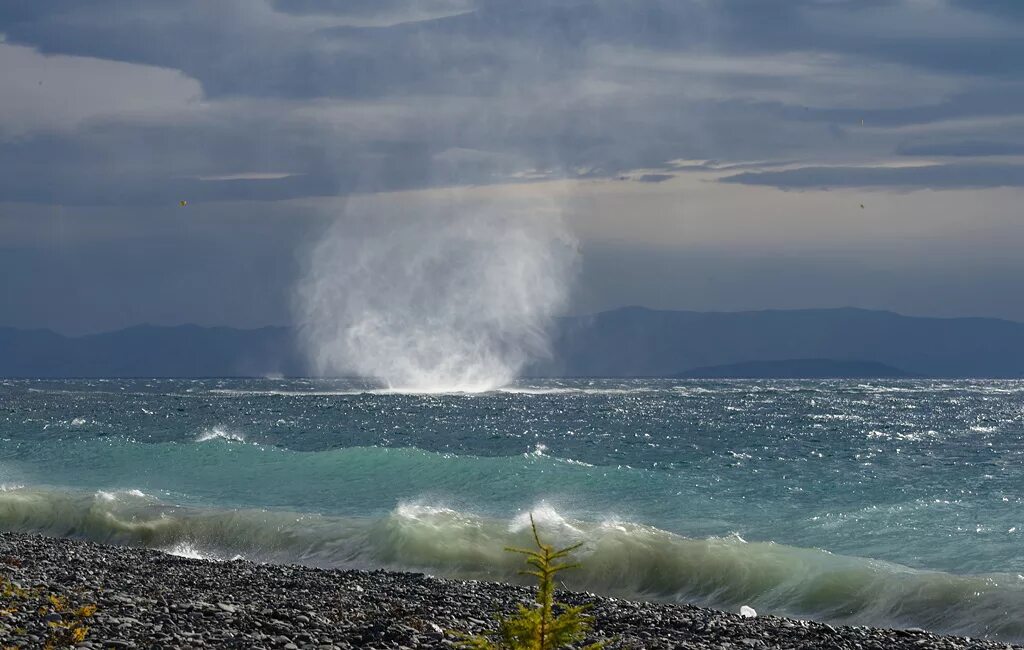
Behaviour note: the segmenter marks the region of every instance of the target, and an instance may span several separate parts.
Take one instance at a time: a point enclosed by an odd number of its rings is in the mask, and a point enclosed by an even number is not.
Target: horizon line
[[[998,316],[986,316],[972,315],[950,316],[912,315],[888,309],[881,309],[852,306],[783,308],[740,309],[732,310],[704,310],[659,308],[634,304],[608,308],[602,310],[559,316],[554,320],[588,319],[611,313],[633,310],[660,313],[695,314],[702,315],[733,315],[767,313],[825,312],[851,311],[894,315],[902,318],[932,320],[975,320],[998,321],[1020,325],[1024,325],[1024,321]],[[68,339],[75,339],[112,334],[134,329],[148,328],[157,329],[173,329],[196,328],[207,330],[221,329],[242,332],[253,332],[271,329],[298,329],[302,324],[273,324],[253,326],[245,326],[188,322],[165,324],[143,321],[143,322],[110,329],[106,329],[76,333],[68,333],[45,326],[31,327],[0,324],[0,330],[46,333]]]

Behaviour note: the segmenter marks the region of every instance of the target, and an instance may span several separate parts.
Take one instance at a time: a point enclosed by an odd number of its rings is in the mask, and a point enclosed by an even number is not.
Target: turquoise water
[[[530,510],[548,536],[564,542],[584,540],[583,569],[567,579],[570,586],[618,595],[696,602],[731,609],[747,603],[759,611],[856,624],[911,626],[1012,640],[1024,640],[1024,381],[524,381],[504,391],[476,394],[411,395],[374,391],[353,382],[297,380],[0,381],[0,527],[151,547],[186,555],[345,567],[417,569],[440,575],[513,579],[517,560],[500,551],[508,543],[523,543]]]

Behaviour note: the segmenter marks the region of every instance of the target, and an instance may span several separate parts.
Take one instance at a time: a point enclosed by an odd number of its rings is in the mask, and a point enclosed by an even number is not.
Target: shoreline
[[[322,569],[293,565],[258,564],[243,560],[223,562],[184,558],[149,549],[113,546],[31,534],[0,532],[0,575],[20,586],[67,597],[73,606],[96,604],[97,611],[86,623],[90,629],[80,648],[317,648],[422,648],[457,647],[455,631],[473,634],[492,628],[495,614],[506,613],[532,596],[532,589],[506,583],[452,580],[404,572]],[[999,642],[938,635],[923,631],[840,626],[769,616],[746,619],[736,614],[689,605],[627,600],[561,591],[558,600],[572,604],[590,604],[595,623],[588,642],[611,638],[610,648],[833,648],[892,649],[906,648],[977,649],[1022,647]],[[46,621],[32,608],[0,617],[0,638],[5,646],[40,647],[47,633]]]

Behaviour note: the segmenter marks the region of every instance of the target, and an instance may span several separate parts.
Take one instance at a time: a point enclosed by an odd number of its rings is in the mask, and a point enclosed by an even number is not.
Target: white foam
[[[115,490],[111,491],[105,490],[98,490],[95,494],[96,498],[108,502],[112,502],[118,500],[120,496],[126,495],[137,498],[144,498],[147,496],[143,491],[136,489],[129,489],[127,490]]]
[[[546,457],[546,452],[548,448],[545,444],[539,442],[535,444],[535,445],[533,450],[523,455],[530,457]]]
[[[544,458],[559,463],[570,465],[585,467],[595,467],[592,464],[569,458],[552,457],[547,454],[548,448],[544,443],[537,442],[532,450],[523,454],[527,458]]]
[[[513,518],[509,525],[509,532],[516,533],[529,530],[531,523],[531,516],[536,525],[548,528],[560,529],[571,534],[582,535],[581,531],[570,523],[548,503],[541,502],[530,510],[522,512]]]
[[[428,518],[440,516],[458,516],[459,512],[447,507],[417,502],[400,502],[394,510],[394,514],[401,518],[413,520],[422,520]]]
[[[195,546],[188,542],[181,542],[168,548],[160,549],[163,552],[175,556],[189,559],[206,560],[213,560],[217,558],[207,556],[200,552]]]
[[[568,458],[555,458],[556,461],[564,464],[591,468],[595,465],[586,462],[574,459]]]
[[[228,431],[220,426],[216,426],[203,432],[196,437],[196,442],[205,442],[217,439],[221,439],[231,442],[244,442],[245,438],[242,434]]]

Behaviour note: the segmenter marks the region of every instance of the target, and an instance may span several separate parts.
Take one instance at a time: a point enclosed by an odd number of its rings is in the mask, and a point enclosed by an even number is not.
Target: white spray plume
[[[564,225],[557,201],[532,199],[528,204],[448,200],[428,201],[403,209],[385,209],[369,201],[353,202],[314,249],[298,297],[303,344],[320,374],[353,375],[375,379],[396,391],[423,392],[477,392],[495,389],[514,379],[526,363],[549,352],[549,328],[566,301],[577,258],[576,243]]]

